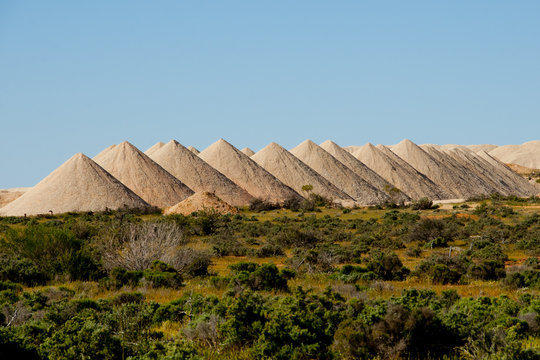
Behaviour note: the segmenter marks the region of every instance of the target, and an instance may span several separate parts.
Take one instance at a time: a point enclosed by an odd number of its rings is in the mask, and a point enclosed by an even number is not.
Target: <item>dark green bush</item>
[[[445,255],[435,254],[421,262],[415,269],[413,274],[421,278],[428,279],[435,283],[442,284],[456,284],[462,281],[463,277],[467,272],[470,265],[470,260],[462,256],[458,256],[450,257]]]
[[[475,279],[488,280],[497,280],[501,278],[505,277],[504,262],[497,260],[484,260],[478,263],[473,263],[468,270],[469,276]]]
[[[248,286],[251,290],[280,290],[284,291],[288,290],[287,281],[293,274],[291,270],[279,271],[277,267],[273,264],[265,264],[259,265],[254,263],[244,262],[240,262],[229,266],[235,275],[230,281],[230,284],[239,284]],[[217,284],[218,279],[214,280]]]
[[[443,219],[439,219],[423,218],[413,225],[410,229],[408,237],[409,241],[418,241],[424,244],[428,247],[444,246],[455,238],[459,234],[459,230],[456,225],[451,220]]]
[[[46,283],[48,276],[39,269],[30,259],[22,258],[17,258],[5,255],[0,256],[0,280],[7,280],[24,284],[28,286],[41,285]]]
[[[279,204],[274,204],[259,198],[256,198],[250,202],[249,206],[249,210],[257,212],[266,211],[277,209],[279,208]]]
[[[374,273],[378,279],[385,280],[404,280],[406,276],[410,273],[410,270],[403,266],[402,262],[396,254],[391,252],[385,252],[378,250],[370,252],[367,261],[367,270]]]
[[[433,201],[425,197],[419,199],[415,201],[411,204],[411,208],[414,210],[426,210],[438,208],[438,205],[433,206]]]
[[[269,257],[284,256],[284,252],[282,248],[280,246],[272,244],[264,244],[262,247],[257,250],[256,255],[259,257]]]

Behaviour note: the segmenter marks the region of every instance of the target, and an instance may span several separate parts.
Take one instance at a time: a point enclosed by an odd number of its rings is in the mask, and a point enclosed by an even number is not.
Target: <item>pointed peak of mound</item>
[[[230,179],[253,196],[268,201],[281,203],[292,198],[302,198],[299,194],[289,187],[280,181],[274,176],[260,166],[249,157],[223,139],[220,139],[201,152],[198,156]]]
[[[243,153],[249,157],[253,156],[256,153],[253,150],[248,147],[246,147],[241,150],[242,154]]]
[[[226,202],[235,206],[244,206],[249,204],[254,199],[251,195],[228,178],[185,147],[175,140],[171,140],[160,149],[149,157],[174,176],[193,190],[197,192],[207,192],[214,193]]]
[[[323,196],[331,200],[338,201],[344,200],[349,201],[354,200],[344,192],[340,190],[329,181],[277,143],[272,142],[251,157],[254,161],[281,181],[299,193],[307,196],[308,195],[303,188],[306,184],[313,187],[312,192]]]
[[[154,152],[158,150],[165,145],[165,143],[160,141],[158,142],[146,150],[144,153],[149,156],[154,153]]]
[[[384,203],[389,200],[388,195],[372,186],[333,156],[325,150],[310,140],[306,140],[289,151],[307,165],[317,172],[362,205],[368,205]]]
[[[92,160],[81,153],[77,153],[19,198],[0,209],[1,215],[21,216],[25,214],[29,215],[44,214],[50,211],[54,213],[63,213],[73,211],[103,211],[107,209],[116,209],[124,207],[135,208],[148,207],[147,203]]]
[[[319,145],[325,150],[350,169],[368,183],[377,189],[389,195],[393,203],[398,203],[410,200],[408,196],[402,192],[394,185],[388,182],[351,154],[332,141],[328,140]]]
[[[149,157],[126,140],[112,148],[110,150],[95,157],[94,160],[101,166],[143,199],[150,204],[161,208],[175,204],[193,194],[192,190],[156,163]]]
[[[414,151],[414,152],[421,151],[423,150],[416,144],[410,140],[408,139],[403,139],[403,140],[396,144],[389,147],[392,151],[399,155],[400,152],[405,152],[405,151],[409,152]]]
[[[213,212],[224,215],[227,214],[238,214],[239,210],[221,199],[213,193],[209,192],[197,192],[179,203],[168,208],[164,211],[164,215],[175,214],[189,215],[195,212],[203,211],[212,213]]]
[[[201,152],[193,146],[192,147],[191,145],[187,147],[187,149],[196,155],[197,155]]]

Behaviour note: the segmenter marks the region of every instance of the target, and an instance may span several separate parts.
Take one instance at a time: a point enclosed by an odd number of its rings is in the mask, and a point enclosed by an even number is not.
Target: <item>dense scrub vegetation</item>
[[[212,213],[166,216],[128,212],[74,213],[33,218],[0,218],[0,358],[61,359],[249,359],[253,358],[294,359],[425,359],[540,359],[540,219],[536,201],[495,197],[444,209],[420,199],[409,208],[393,206],[369,209],[330,209],[322,199],[312,198],[309,203],[289,204],[287,211],[258,201],[239,215],[222,216]]]

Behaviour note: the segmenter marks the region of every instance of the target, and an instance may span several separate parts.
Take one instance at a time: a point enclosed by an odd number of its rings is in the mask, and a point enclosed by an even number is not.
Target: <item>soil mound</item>
[[[495,193],[501,193],[506,191],[486,175],[482,165],[472,161],[472,157],[464,159],[465,154],[471,151],[464,147],[454,147],[446,152],[440,151],[433,147],[429,146],[425,146],[421,148],[438,162],[446,167],[454,176],[453,183],[459,183],[462,187],[457,189],[464,198],[482,195],[489,195]],[[457,154],[456,151],[462,151]]]
[[[15,200],[21,196],[31,188],[15,188],[11,189],[0,189],[0,208]]]
[[[370,205],[379,204],[390,201],[390,197],[385,193],[377,189],[368,183],[325,150],[310,140],[306,140],[290,151],[294,155],[321,175],[330,181],[338,188],[343,191],[359,203],[363,205]]]
[[[254,198],[246,191],[237,185],[231,180],[208,164],[199,157],[176,141],[172,140],[166,144],[152,154],[150,158],[160,165],[166,170],[194,191],[215,193],[218,197],[235,206],[243,206],[248,205]]]
[[[45,214],[50,212],[57,213],[84,211],[104,211],[108,209],[116,209],[125,207],[132,208],[139,208],[148,207],[148,204],[101,167],[85,155],[78,153],[72,157],[16,200],[0,209],[0,214],[4,216],[16,216]]]
[[[199,150],[192,146],[189,146],[186,148],[196,155],[197,155],[201,152]]]
[[[166,144],[161,141],[155,144],[144,152],[146,155],[151,156],[154,152],[158,150]]]
[[[224,140],[220,139],[200,153],[199,157],[230,179],[253,196],[268,201],[281,203],[292,198],[300,199],[302,197],[291,188],[284,184],[246,155]]]
[[[310,185],[313,187],[312,192],[323,196],[332,200],[347,200],[352,201],[353,199],[344,192],[340,190],[330,182],[277,143],[272,142],[250,158],[285,184],[292,188],[300,194],[307,196],[308,194],[301,188],[305,185]]]
[[[393,152],[407,162],[417,170],[425,175],[449,193],[454,198],[467,198],[478,195],[489,194],[490,192],[486,190],[484,185],[474,177],[467,179],[471,174],[467,172],[463,173],[463,169],[454,162],[448,156],[442,161],[443,156],[439,155],[443,153],[439,153],[435,148],[431,148],[430,154],[406,138],[398,144],[391,147],[392,152]],[[436,160],[433,155],[439,157]],[[480,188],[476,187],[480,183]],[[450,162],[448,165],[446,161]]]
[[[410,198],[395,186],[384,179],[351,154],[339,146],[331,140],[327,140],[319,146],[325,150],[363,179],[375,188],[388,194],[392,200],[394,202],[398,203],[410,200]]]
[[[376,147],[369,142],[355,151],[353,155],[369,167],[383,178],[393,184],[412,199],[418,199],[424,197],[434,200],[446,199],[451,197],[448,194],[424,175],[419,172],[398,156],[382,145]]]
[[[177,179],[130,143],[125,141],[101,153],[94,158],[96,162],[149,204],[162,208],[173,205],[192,195],[193,191],[179,180]]]
[[[540,169],[540,140],[536,140],[517,145],[510,145],[500,146],[488,152],[492,156],[504,163],[511,163],[535,169]]]
[[[241,152],[245,154],[249,157],[253,156],[256,153],[248,147],[246,147],[242,149]]]

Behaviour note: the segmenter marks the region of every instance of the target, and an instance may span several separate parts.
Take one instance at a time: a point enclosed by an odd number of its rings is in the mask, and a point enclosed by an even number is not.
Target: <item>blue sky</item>
[[[127,140],[144,150],[158,141],[174,140],[203,149],[221,136],[240,148],[247,146],[257,150],[274,140],[289,149],[309,137],[319,143],[329,138],[341,145],[363,144],[367,142],[393,144],[406,137],[418,143],[519,143],[540,138],[540,1],[316,1],[14,1],[0,0],[0,188],[31,186],[78,151],[93,156],[110,144]]]

